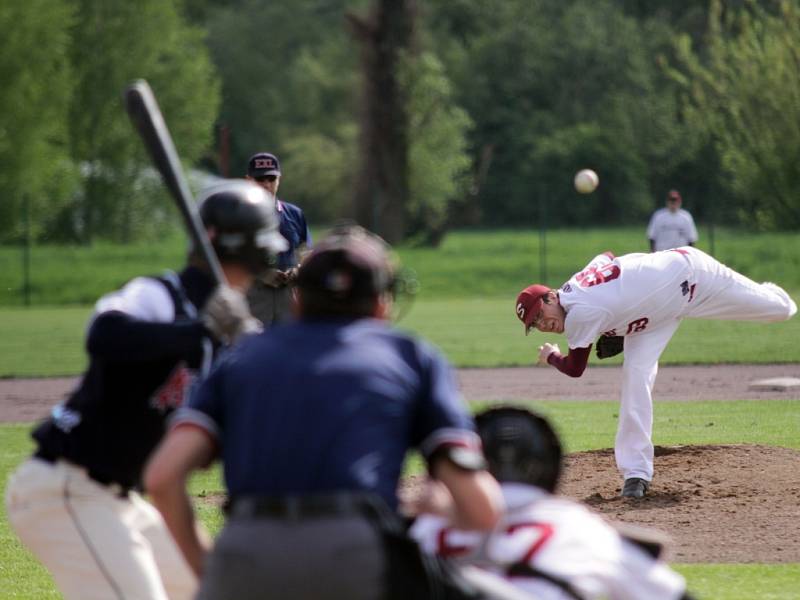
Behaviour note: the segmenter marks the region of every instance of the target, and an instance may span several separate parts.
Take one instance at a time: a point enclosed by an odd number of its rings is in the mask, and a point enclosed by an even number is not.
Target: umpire
[[[295,308],[298,318],[245,340],[219,361],[187,406],[176,414],[171,430],[149,464],[145,478],[147,488],[188,561],[203,577],[199,598],[290,598],[372,599],[385,597],[393,561],[387,558],[385,525],[396,517],[398,483],[407,450],[419,449],[431,473],[450,493],[439,497],[437,509],[470,528],[489,529],[498,521],[501,502],[498,485],[483,467],[480,445],[448,364],[431,346],[393,330],[387,322],[392,305],[393,269],[384,242],[356,226],[337,229],[312,250],[299,270]],[[219,455],[229,496],[228,520],[208,558],[197,535],[185,483],[191,471],[208,465]]]

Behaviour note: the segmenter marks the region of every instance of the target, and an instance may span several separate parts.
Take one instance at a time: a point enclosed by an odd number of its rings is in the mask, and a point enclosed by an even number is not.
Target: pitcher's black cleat
[[[633,477],[625,480],[622,491],[622,497],[629,498],[641,498],[645,496],[649,488],[649,482],[641,478]]]

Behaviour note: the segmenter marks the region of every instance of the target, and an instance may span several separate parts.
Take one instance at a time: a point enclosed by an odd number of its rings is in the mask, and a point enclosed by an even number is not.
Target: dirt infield
[[[618,498],[619,479],[611,449],[577,453],[568,456],[561,493],[582,501],[610,519],[656,528],[672,537],[671,560],[678,562],[730,562],[775,563],[800,561],[800,451],[752,445],[657,447],[655,463],[656,475],[648,498],[636,501]],[[534,398],[550,400],[616,400],[619,394],[618,367],[593,367],[579,379],[568,380],[550,368],[467,369],[457,372],[465,396],[469,400],[513,401]],[[725,365],[721,366],[661,367],[654,394],[658,400],[800,399],[800,387],[779,391],[751,391],[747,385],[754,380],[781,377],[800,377],[800,365]],[[0,422],[33,421],[45,415],[75,384],[75,378],[32,380],[0,380]]]

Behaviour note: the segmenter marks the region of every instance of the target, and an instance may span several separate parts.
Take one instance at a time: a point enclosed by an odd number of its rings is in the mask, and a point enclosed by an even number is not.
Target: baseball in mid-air
[[[593,192],[597,187],[599,183],[599,178],[595,171],[588,169],[583,169],[576,173],[574,180],[574,184],[575,188],[579,193],[586,194]]]

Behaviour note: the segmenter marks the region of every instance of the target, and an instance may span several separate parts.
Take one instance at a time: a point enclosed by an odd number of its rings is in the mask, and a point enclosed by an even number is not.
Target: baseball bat
[[[213,277],[219,285],[226,282],[226,278],[197,211],[173,141],[155,97],[147,81],[140,79],[130,84],[125,90],[124,99],[127,112],[146,148],[154,165],[161,175],[182,216],[184,223],[193,243],[209,267]]]

